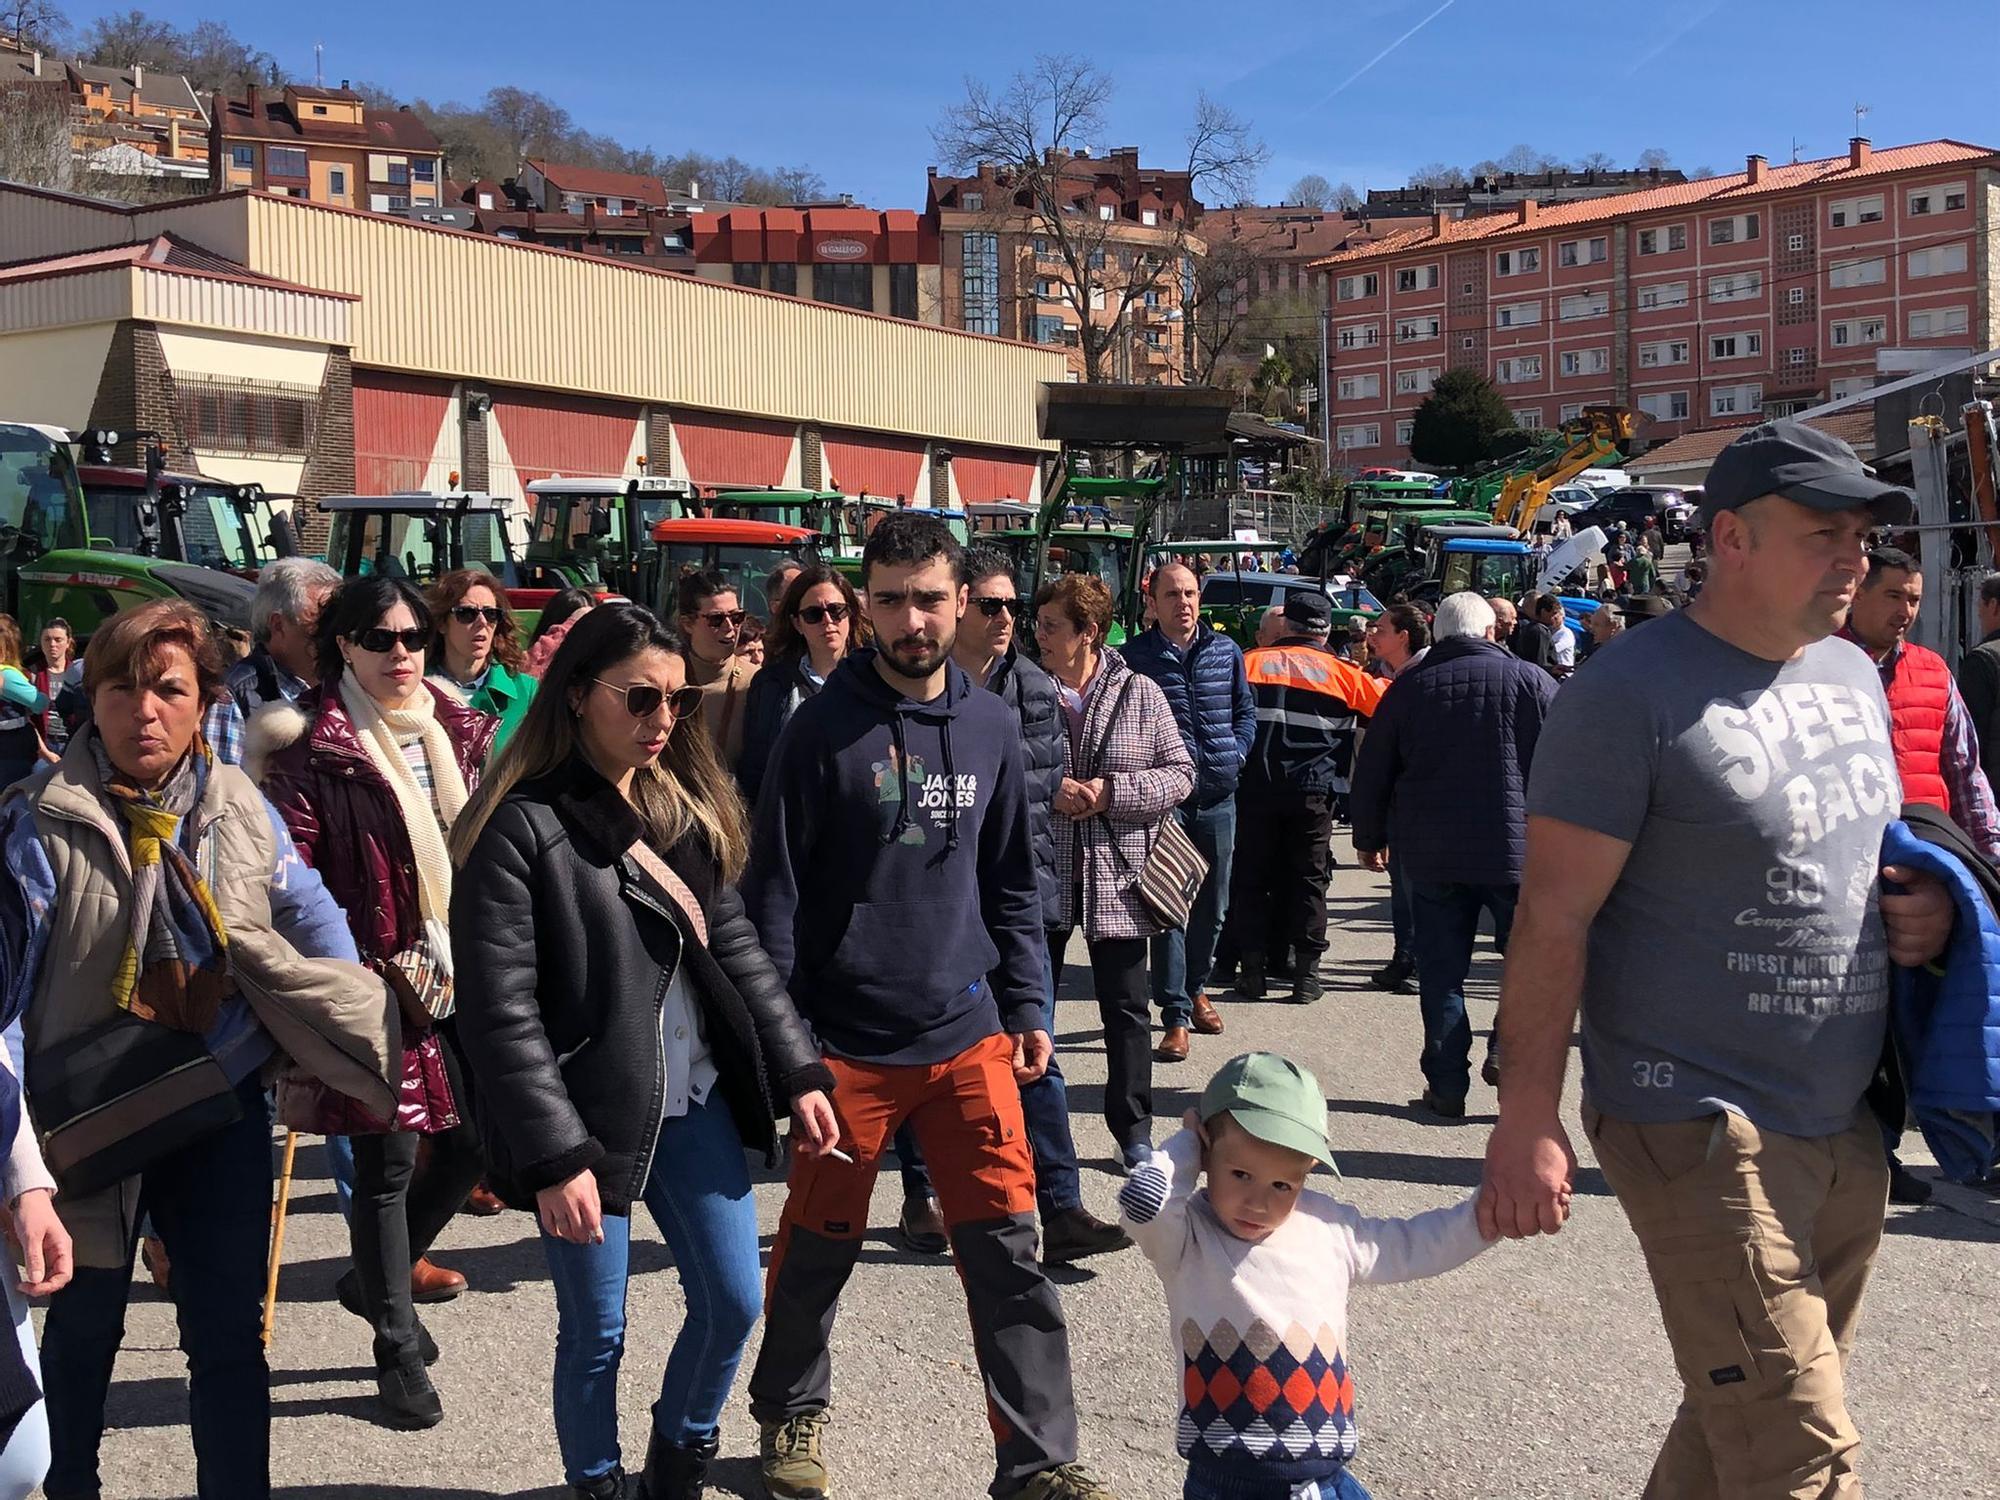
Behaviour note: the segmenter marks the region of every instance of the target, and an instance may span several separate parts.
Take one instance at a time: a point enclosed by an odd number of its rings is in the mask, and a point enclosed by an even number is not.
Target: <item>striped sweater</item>
[[[1463,1264],[1486,1247],[1475,1222],[1474,1199],[1405,1219],[1372,1219],[1324,1195],[1304,1191],[1292,1213],[1268,1239],[1254,1243],[1237,1238],[1219,1224],[1198,1184],[1200,1145],[1193,1131],[1183,1130],[1133,1172],[1118,1195],[1124,1226],[1158,1272],[1165,1288],[1172,1335],[1182,1361],[1182,1403],[1176,1446],[1184,1458],[1198,1452],[1294,1481],[1328,1477],[1355,1455],[1354,1386],[1346,1346],[1346,1303],[1350,1284],[1412,1280],[1437,1275]]]

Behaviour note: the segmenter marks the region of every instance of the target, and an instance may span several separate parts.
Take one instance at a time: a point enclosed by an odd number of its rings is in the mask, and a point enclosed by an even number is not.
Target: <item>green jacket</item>
[[[510,670],[494,659],[480,688],[469,695],[441,673],[432,674],[472,708],[496,716],[500,722],[488,759],[489,764],[497,760],[512,734],[526,715],[538,684],[536,678]]]

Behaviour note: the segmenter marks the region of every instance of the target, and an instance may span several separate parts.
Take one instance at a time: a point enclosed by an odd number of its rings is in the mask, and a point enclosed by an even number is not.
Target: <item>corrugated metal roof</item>
[[[1736,426],[1704,429],[1676,437],[1624,465],[1635,477],[1709,464],[1731,442],[1754,423],[1747,422]],[[1809,425],[1849,444],[1864,460],[1872,453],[1876,437],[1872,407],[1807,420]]]
[[[1834,187],[1907,171],[2000,159],[1997,148],[1945,139],[1871,151],[1867,161],[1855,168],[1849,155],[1766,167],[1754,185],[1747,172],[1540,207],[1527,222],[1508,212],[1450,220],[1439,234],[1431,221],[1314,262],[1314,268],[1352,265],[1384,259],[1408,251],[1543,234],[1687,207],[1750,203],[1806,188]]]

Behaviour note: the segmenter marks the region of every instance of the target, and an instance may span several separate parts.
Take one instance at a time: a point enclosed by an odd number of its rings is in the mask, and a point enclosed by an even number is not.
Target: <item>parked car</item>
[[[1689,530],[1701,495],[1700,490],[1675,487],[1634,485],[1621,489],[1599,492],[1593,505],[1572,515],[1572,524],[1597,524],[1609,529],[1614,522],[1621,522],[1636,532],[1647,517],[1655,518],[1669,543],[1682,541]]]
[[[1264,610],[1283,605],[1293,591],[1302,590],[1325,593],[1331,607],[1335,634],[1343,632],[1352,618],[1371,619],[1385,607],[1371,591],[1357,582],[1334,579],[1324,583],[1316,577],[1301,575],[1217,570],[1202,580],[1201,616],[1246,647],[1253,643]]]

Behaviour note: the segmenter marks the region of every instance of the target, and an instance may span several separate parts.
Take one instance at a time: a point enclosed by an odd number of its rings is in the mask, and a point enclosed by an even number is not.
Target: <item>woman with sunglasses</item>
[[[509,1204],[537,1212],[558,1304],[553,1413],[567,1482],[580,1500],[626,1495],[617,1422],[631,1215],[643,1201],[672,1251],[689,1310],[665,1366],[638,1494],[648,1500],[693,1500],[702,1495],[723,1405],[760,1304],[758,1224],[743,1148],[776,1160],[775,1117],[789,1108],[799,1149],[818,1155],[838,1143],[828,1071],[748,920],[734,885],[748,852],[743,809],[709,737],[689,722],[701,704],[671,635],[642,607],[623,602],[600,606],[576,625],[552,660],[522,729],[453,832],[451,850],[461,869],[451,916],[465,999],[458,1030],[479,1089],[490,1184]]]
[[[425,1368],[437,1351],[413,1313],[410,1273],[482,1175],[477,1136],[466,1120],[447,1037],[456,987],[449,918],[453,882],[445,835],[475,789],[499,723],[426,681],[424,669],[435,626],[424,600],[407,581],[377,576],[347,581],[322,608],[317,631],[320,685],[291,705],[274,704],[251,720],[247,765],[348,918],[362,961],[384,975],[403,1006],[402,1087],[394,1117],[385,1117],[330,1089],[290,1088],[279,1100],[287,1126],[350,1138],[356,1168],[349,1222],[354,1267],[336,1286],[341,1305],[370,1322],[382,1415],[388,1426],[422,1428],[442,1421],[442,1404]],[[431,1142],[423,1172],[416,1171],[419,1140]]]
[[[745,799],[754,807],[779,736],[799,704],[818,693],[833,670],[852,648],[859,619],[858,598],[846,577],[822,563],[795,572],[773,614],[766,664],[751,681],[745,700],[742,751],[735,771]]]
[[[524,670],[526,655],[515,616],[495,577],[483,570],[467,568],[448,573],[434,584],[427,602],[437,629],[428,654],[431,680],[460,701],[500,720],[491,753],[496,759],[526,714],[536,683]]]

